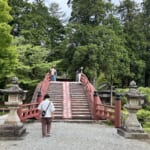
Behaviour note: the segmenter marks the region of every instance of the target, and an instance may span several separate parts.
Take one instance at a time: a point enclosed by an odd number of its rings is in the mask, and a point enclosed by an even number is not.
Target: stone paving
[[[135,140],[127,139],[118,135],[115,128],[104,125],[97,124],[93,123],[73,123],[57,122],[53,122],[52,125],[52,133],[51,137],[48,137],[42,138],[41,133],[41,123],[39,122],[34,122],[30,123],[26,123],[25,126],[27,130],[27,134],[24,138],[23,140],[13,141],[0,141],[0,150],[44,150],[48,149],[55,150],[150,150],[150,144],[144,141]]]

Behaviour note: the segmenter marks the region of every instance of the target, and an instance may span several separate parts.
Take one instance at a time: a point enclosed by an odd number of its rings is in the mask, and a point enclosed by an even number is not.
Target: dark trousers
[[[41,118],[42,130],[42,136],[47,136],[45,135],[50,134],[51,126],[52,118]]]

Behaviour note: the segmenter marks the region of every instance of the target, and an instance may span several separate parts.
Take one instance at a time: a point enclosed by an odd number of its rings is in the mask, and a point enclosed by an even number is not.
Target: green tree
[[[143,56],[143,60],[144,60],[146,65],[145,74],[145,86],[150,86],[150,64],[149,66],[150,62],[150,41],[149,43],[150,39],[150,1],[148,0],[144,0],[143,7],[143,15],[140,17],[144,18],[141,20],[143,21],[142,24],[143,29],[142,27],[145,36],[144,41],[145,41],[144,45],[145,44],[144,54]]]
[[[124,41],[123,30],[120,24],[118,19],[114,17],[113,10],[113,5],[109,2],[104,2],[103,0],[97,1],[92,1],[88,0],[86,3],[83,1],[73,1],[72,4],[73,11],[71,17],[66,36],[68,40],[69,45],[68,49],[65,54],[65,60],[64,64],[68,64],[68,70],[73,78],[73,72],[75,75],[75,70],[82,66],[84,67],[84,72],[87,74],[91,81],[96,78],[98,78],[101,74],[105,74],[105,78],[110,81],[110,76],[113,76],[113,79],[117,82],[121,82],[121,80],[124,77],[129,75],[129,63],[128,52],[124,46]]]
[[[32,3],[27,2],[29,1],[20,0],[19,2],[16,0],[9,0],[9,4],[11,5],[12,9],[11,13],[14,18],[14,20],[10,23],[13,27],[13,28],[12,32],[14,36],[23,36],[24,38],[27,42],[28,43],[32,45],[42,46],[48,48],[49,52],[47,56],[47,60],[48,62],[55,61],[62,58],[63,49],[59,48],[61,47],[61,43],[64,39],[64,35],[65,33],[64,28],[60,19],[55,16],[52,16],[52,14],[49,10],[47,6],[45,6],[45,4],[43,0],[37,0]]]
[[[13,72],[16,66],[17,60],[17,54],[14,48],[9,45],[11,45],[12,37],[10,33],[11,32],[11,28],[8,24],[9,21],[13,19],[12,18],[9,13],[10,9],[10,7],[8,5],[7,0],[0,0],[0,67],[1,69],[0,74],[1,82],[3,82],[3,80],[6,76],[7,77],[14,73]]]
[[[73,12],[72,10],[70,21],[73,22],[85,24],[90,24],[97,25],[102,24],[105,18],[112,8],[112,4],[110,2],[106,2],[103,0],[87,0],[85,4],[85,1],[83,0],[75,0],[77,1],[72,1],[72,8]]]
[[[128,77],[126,79],[128,84],[131,79],[132,79],[136,80],[138,84],[143,84],[143,80],[142,79],[144,75],[145,65],[145,63],[142,58],[144,53],[143,54],[145,47],[145,37],[143,33],[142,20],[139,8],[136,2],[132,0],[125,0],[121,2],[119,8],[118,6],[118,11],[121,17],[121,20],[120,20],[123,26],[123,30],[125,39],[125,45],[127,50],[128,50],[130,61],[130,73]]]
[[[43,77],[48,70],[50,66],[49,65],[47,61],[46,61],[48,53],[49,53],[48,49],[41,46],[34,46],[30,44],[27,43],[23,37],[16,37],[18,38],[14,38],[13,42],[13,46],[15,46],[18,53],[18,57],[19,61],[17,66],[16,69],[16,74],[19,78],[21,83],[22,82],[30,84],[33,82],[36,82],[43,79]]]
[[[124,48],[124,44],[121,39],[117,36],[113,30],[108,28],[109,27],[101,26],[94,26],[94,27],[90,25],[76,25],[75,24],[74,29],[72,25],[72,30],[69,31],[72,32],[68,35],[71,43],[66,52],[65,57],[65,64],[69,64],[68,69],[73,78],[75,72],[80,66],[84,66],[84,71],[93,82],[94,78],[99,76],[102,72],[104,72],[107,79],[112,75],[116,78],[120,75],[120,76],[124,76],[124,75],[126,71],[126,76],[129,72],[129,65],[128,54]],[[121,60],[124,59],[124,61]]]
[[[48,9],[43,0],[37,0],[32,3],[22,0],[18,2],[17,0],[9,0],[9,4],[11,5],[12,9],[11,13],[14,18],[13,22],[11,22],[11,24],[13,27],[13,35],[19,36],[17,35],[23,35],[26,41],[27,39],[28,43],[30,43],[34,45],[42,45],[49,48],[50,50],[55,48],[55,46],[57,46],[63,38],[64,31],[63,26],[60,20],[54,16],[51,16],[50,11],[49,13]]]
[[[60,9],[59,4],[55,3],[51,3],[49,7],[49,11],[51,16],[54,17],[58,18],[59,20],[63,19],[65,16],[65,14],[62,10],[61,12],[61,7]],[[64,20],[62,20],[62,21],[63,21]]]

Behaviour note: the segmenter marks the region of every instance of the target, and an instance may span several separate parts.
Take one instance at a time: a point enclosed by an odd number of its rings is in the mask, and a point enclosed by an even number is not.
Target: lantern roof
[[[8,93],[8,94],[10,93],[13,94],[11,93],[15,94],[19,93],[17,94],[21,93],[19,94],[24,93],[24,90],[21,89],[18,84],[18,79],[19,78],[15,77],[12,79],[12,83],[11,87],[10,87],[6,89],[0,89],[0,93]]]
[[[137,86],[135,81],[131,81],[129,86],[129,90],[126,94],[127,97],[131,97],[140,98],[144,98],[144,95],[137,91]]]

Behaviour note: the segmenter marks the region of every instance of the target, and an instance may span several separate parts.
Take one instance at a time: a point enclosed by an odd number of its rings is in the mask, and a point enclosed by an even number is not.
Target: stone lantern
[[[22,100],[26,92],[19,87],[18,82],[18,80],[15,76],[12,80],[12,86],[10,88],[6,89],[0,89],[0,93],[7,94],[8,96],[8,101],[4,104],[7,105],[9,109],[10,110],[8,115],[5,121],[4,120],[4,124],[0,126],[0,139],[20,139],[22,135],[26,132],[26,130],[23,125],[23,124],[18,116],[17,112],[18,106],[22,104]]]
[[[137,88],[136,83],[135,81],[131,81],[129,86],[129,90],[127,94],[126,92],[127,101],[127,105],[126,103],[125,108],[127,109],[128,113],[128,115],[123,126],[122,127],[117,129],[118,130],[118,134],[119,134],[127,138],[139,139],[140,138],[148,138],[148,134],[144,133],[144,131],[142,127],[137,118],[136,113],[139,109],[141,109],[142,105],[141,107],[144,97],[144,95],[138,92],[136,88]]]

